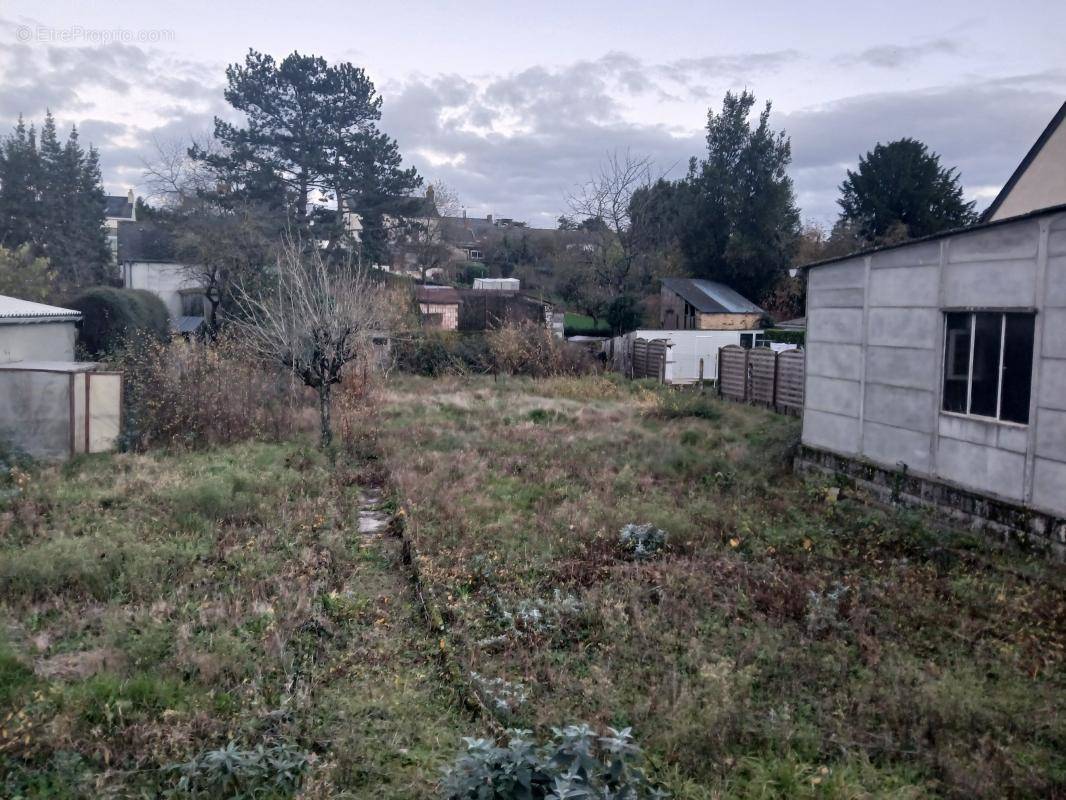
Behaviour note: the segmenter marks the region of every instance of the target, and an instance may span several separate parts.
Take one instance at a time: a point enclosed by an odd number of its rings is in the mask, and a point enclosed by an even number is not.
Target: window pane
[[[962,413],[966,413],[967,384],[969,360],[971,313],[946,313],[947,329],[945,359],[944,410]]]
[[[1028,423],[1032,372],[1032,363],[1034,339],[1034,316],[1030,314],[1013,314],[1006,314],[1006,329],[1004,351],[1004,371],[1002,387],[1001,419],[1021,423]]]
[[[974,346],[970,414],[995,417],[997,413],[997,398],[999,382],[1000,351],[1003,315],[998,313],[977,313],[974,334]]]

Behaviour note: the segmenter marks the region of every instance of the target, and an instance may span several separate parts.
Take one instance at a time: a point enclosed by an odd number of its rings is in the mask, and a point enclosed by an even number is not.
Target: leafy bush
[[[797,330],[775,329],[767,329],[764,333],[767,340],[771,342],[790,344],[801,347],[805,344],[805,331]]]
[[[502,373],[535,377],[543,377],[588,374],[596,369],[595,361],[586,349],[570,344],[554,336],[543,324],[527,323],[503,327],[485,333],[495,370]]]
[[[144,290],[122,289],[110,287],[94,287],[86,290],[65,304],[81,312],[83,317],[79,332],[79,344],[83,350],[92,355],[114,353],[132,339],[139,335],[151,336],[158,341],[166,341],[169,336],[169,315],[165,305],[156,295]]]
[[[718,401],[713,396],[696,393],[689,391],[672,391],[661,394],[658,405],[648,411],[648,416],[663,419],[697,418],[711,420],[718,420],[721,415],[721,408]]]
[[[467,749],[446,772],[442,785],[442,797],[446,800],[598,800],[650,800],[667,797],[651,784],[641,767],[642,757],[640,747],[633,741],[630,728],[619,731],[609,728],[607,736],[599,736],[585,724],[554,729],[551,742],[539,745],[529,738],[530,731],[510,730],[507,745],[498,746],[490,740],[465,738]]]
[[[620,532],[620,543],[623,549],[637,559],[641,560],[653,557],[665,549],[667,537],[665,532],[649,523],[640,525],[631,523],[623,527]]]
[[[170,770],[180,776],[174,789],[168,795],[172,797],[210,798],[228,798],[232,800],[259,800],[265,798],[285,798],[293,796],[302,784],[310,765],[308,756],[293,746],[286,744],[278,744],[267,747],[261,745],[252,750],[240,749],[231,741],[226,747],[201,753],[185,764],[171,766]]]
[[[401,371],[431,377],[437,377],[448,374],[485,374],[492,371],[492,363],[484,333],[460,333],[444,331],[426,331],[408,339],[395,342],[394,353],[396,366]]]

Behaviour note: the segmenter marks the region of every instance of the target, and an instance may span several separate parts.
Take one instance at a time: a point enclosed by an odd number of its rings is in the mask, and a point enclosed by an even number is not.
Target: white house
[[[176,260],[170,238],[166,231],[151,222],[126,222],[119,226],[119,261],[124,288],[147,290],[159,297],[166,306],[174,329],[183,333],[193,332],[203,325],[209,312],[209,305],[206,301],[203,285],[194,266]]]
[[[1058,111],[983,215],[983,221],[995,221],[1041,209],[1066,203],[1066,102]]]
[[[118,264],[118,232],[121,224],[136,221],[136,199],[133,191],[131,188],[127,195],[105,196],[104,224],[113,262]]]

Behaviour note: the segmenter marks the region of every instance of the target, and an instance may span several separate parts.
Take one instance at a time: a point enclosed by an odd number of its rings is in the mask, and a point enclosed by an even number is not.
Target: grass
[[[389,473],[385,505],[405,508],[424,589],[446,615],[445,645],[499,724],[537,730],[579,721],[634,729],[656,778],[679,800],[794,798],[1045,798],[1066,796],[1066,577],[1062,567],[941,529],[923,514],[877,509],[849,487],[804,483],[789,470],[799,424],[793,418],[613,376],[543,379],[395,379],[387,386],[375,436],[356,440],[358,456],[328,456],[303,444],[250,443],[203,452],[81,457],[59,467],[24,467],[0,491],[0,796],[26,798],[155,797],[175,787],[174,763],[209,764],[211,751],[294,753],[311,761],[301,797],[396,799],[434,796],[439,770],[458,752],[460,737],[490,734],[489,720],[468,718],[437,660],[443,643],[427,627],[414,601],[396,538],[361,538],[355,527],[361,492]],[[664,548],[623,548],[618,531],[630,522],[665,530]]]
[[[594,320],[589,316],[574,312],[565,312],[564,329],[567,335],[578,335],[609,336],[611,332],[610,326],[605,320]]]
[[[286,745],[309,755],[313,763],[303,797],[407,798],[431,795],[441,766],[450,759],[468,726],[438,679],[436,660],[404,577],[395,539],[362,539],[354,528],[360,489],[373,479],[372,471],[341,456],[332,466],[320,452],[300,445],[245,444],[201,453],[97,456],[27,472],[24,487],[0,506],[0,797],[157,797],[177,780],[166,768],[233,741],[244,747]]]
[[[656,774],[677,798],[1052,797],[1066,795],[1066,668],[1066,584],[1063,568],[1019,553],[996,552],[980,540],[941,529],[923,514],[876,509],[850,488],[804,483],[789,470],[799,421],[760,410],[613,378],[543,380],[401,380],[393,384],[381,436],[393,478],[406,504],[424,578],[448,617],[453,648],[503,725],[539,729],[583,719],[598,725],[631,726],[650,754]],[[618,544],[618,531],[629,522],[650,523],[668,532],[666,551],[657,557],[635,560]]]

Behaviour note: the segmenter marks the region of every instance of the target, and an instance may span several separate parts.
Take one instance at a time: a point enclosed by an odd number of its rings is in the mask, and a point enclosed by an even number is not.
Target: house
[[[76,328],[81,319],[81,312],[0,295],[0,364],[30,360],[61,361],[74,361]]]
[[[100,364],[74,361],[76,326],[82,315],[76,311],[0,295],[0,438],[5,448],[12,448],[37,458],[64,458],[77,453],[107,451],[115,445],[121,426],[122,375],[102,369]]]
[[[124,287],[147,290],[158,296],[166,306],[175,332],[187,334],[196,332],[206,324],[211,305],[206,301],[205,290],[195,266],[180,262],[177,258],[170,234],[166,229],[150,221],[124,223],[119,227],[118,259]]]
[[[683,278],[664,278],[661,285],[660,328],[667,330],[753,330],[761,328],[765,313],[762,309],[727,286],[710,280]]]
[[[938,507],[960,521],[1002,533],[1019,530],[1066,555],[1066,204],[808,265],[805,400],[799,468],[844,473],[883,498]]]
[[[982,221],[995,221],[1041,209],[1066,203],[1066,102],[1061,107],[982,216]]]
[[[459,319],[459,310],[462,300],[458,291],[452,287],[428,285],[416,286],[416,298],[424,326],[453,331],[458,329]]]
[[[108,242],[112,257],[113,263],[118,264],[118,230],[121,224],[136,221],[136,199],[131,188],[126,195],[106,196],[104,214]]]

